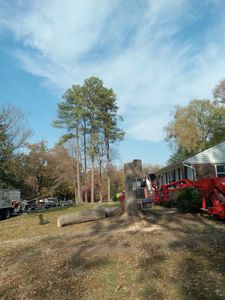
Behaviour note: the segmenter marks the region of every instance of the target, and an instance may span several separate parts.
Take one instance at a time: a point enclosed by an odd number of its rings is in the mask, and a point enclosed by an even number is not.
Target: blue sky
[[[212,98],[212,90],[219,81],[225,77],[225,1],[221,0],[84,0],[39,0],[35,1],[21,0],[0,0],[0,80],[1,88],[0,103],[12,103],[28,114],[28,123],[35,133],[29,142],[48,141],[49,148],[53,146],[63,132],[52,127],[51,122],[56,118],[57,106],[64,92],[73,84],[82,84],[84,79],[94,75],[101,78],[106,86],[114,90],[118,98],[119,112],[124,118],[122,126],[126,133],[125,140],[119,144],[118,149],[120,155],[119,164],[137,158],[142,159],[144,163],[165,164],[171,153],[165,142],[163,128],[169,121],[171,112],[176,104],[185,105],[193,98]]]

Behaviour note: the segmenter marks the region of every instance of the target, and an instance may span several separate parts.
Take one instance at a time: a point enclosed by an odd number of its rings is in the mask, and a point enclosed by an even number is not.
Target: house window
[[[172,175],[172,181],[176,181],[176,175],[175,170],[173,170]]]
[[[175,177],[176,182],[177,181],[182,179],[181,169],[179,167],[178,169],[176,169],[175,174],[176,176]]]
[[[169,183],[173,182],[173,172],[169,172],[168,175],[169,180],[168,181]]]
[[[217,165],[216,168],[217,173],[217,177],[225,177],[225,164],[221,165]]]
[[[185,166],[185,175],[186,173],[185,177],[190,180],[194,180],[194,173],[192,168],[188,167]]]

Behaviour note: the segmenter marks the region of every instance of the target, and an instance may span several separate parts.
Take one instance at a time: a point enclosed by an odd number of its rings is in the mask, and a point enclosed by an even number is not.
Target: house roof
[[[177,168],[179,168],[183,165],[183,161],[178,161],[180,162],[176,162],[166,166],[156,171],[155,174],[158,175],[162,173],[168,172]]]
[[[183,162],[189,164],[197,164],[202,163],[200,164],[213,163],[225,163],[225,141],[221,143],[216,145],[197,154],[184,160]]]
[[[197,154],[182,161],[177,162],[166,166],[162,168],[156,172],[154,173],[159,174],[164,173],[175,169],[187,164],[187,165],[198,164],[217,163],[217,164],[221,163],[225,163],[225,141],[205,150],[201,152],[197,153]]]

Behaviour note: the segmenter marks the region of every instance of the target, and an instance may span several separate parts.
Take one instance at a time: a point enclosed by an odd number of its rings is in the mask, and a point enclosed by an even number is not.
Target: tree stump
[[[124,165],[125,185],[125,192],[126,196],[125,207],[125,213],[129,216],[136,216],[139,214],[138,213],[137,192],[134,185],[136,178],[141,177],[142,177],[142,161],[136,159],[131,162]]]

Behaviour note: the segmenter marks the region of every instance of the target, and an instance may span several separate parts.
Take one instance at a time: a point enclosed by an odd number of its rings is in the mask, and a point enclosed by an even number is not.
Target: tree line
[[[124,189],[123,169],[113,166],[113,160],[116,154],[112,147],[124,138],[124,133],[119,127],[122,119],[118,114],[118,108],[114,91],[104,86],[102,80],[96,77],[91,77],[84,80],[83,85],[74,85],[66,91],[58,105],[57,119],[53,121],[53,126],[57,128],[64,128],[66,132],[60,139],[53,149],[49,149],[44,141],[32,145],[28,141],[32,134],[32,131],[25,122],[26,116],[20,109],[11,104],[1,105],[0,110],[0,188],[21,189],[23,197],[32,198],[54,196],[70,198],[75,198],[77,202],[89,202],[110,200],[120,191]],[[225,78],[216,85],[213,91],[213,99],[192,99],[187,106],[176,106],[171,115],[171,119],[165,128],[166,139],[172,150],[170,162],[178,161],[195,154],[225,140]],[[145,165],[146,174],[152,172],[161,166]]]
[[[49,149],[44,141],[34,144],[29,144],[28,140],[32,133],[25,124],[24,115],[19,109],[12,105],[5,105],[0,108],[0,188],[17,188],[22,190],[25,196],[37,197],[54,196],[75,197],[77,203],[84,201],[93,202],[97,200],[109,200],[119,191],[124,188],[123,171],[115,167],[112,162],[116,155],[112,146],[124,138],[124,133],[117,124],[123,120],[118,114],[118,108],[114,91],[104,86],[102,80],[96,77],[91,77],[84,80],[83,85],[74,85],[66,91],[58,105],[57,119],[53,121],[53,126],[57,128],[63,128],[67,131],[60,139],[53,149]]]

